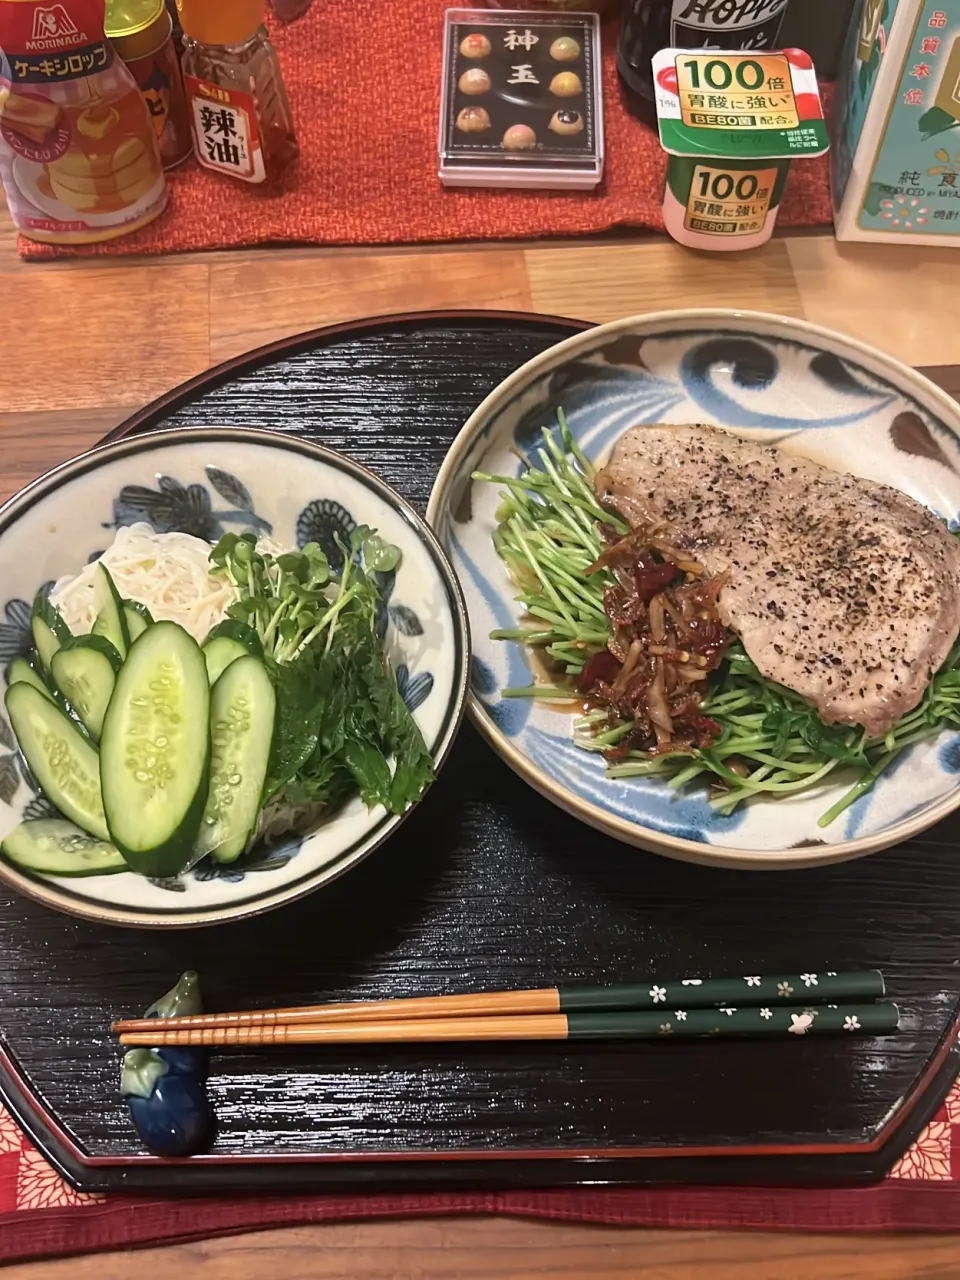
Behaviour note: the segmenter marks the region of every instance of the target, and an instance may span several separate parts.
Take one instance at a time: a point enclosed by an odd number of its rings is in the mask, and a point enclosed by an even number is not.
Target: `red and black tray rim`
[[[601,1148],[561,1146],[526,1149],[415,1151],[273,1153],[250,1155],[213,1153],[184,1160],[166,1160],[148,1155],[90,1155],[46,1106],[24,1076],[11,1048],[0,1040],[0,1096],[14,1119],[57,1171],[81,1191],[197,1192],[286,1188],[423,1189],[462,1186],[497,1188],[578,1185],[633,1185],[645,1183],[839,1184],[878,1181],[912,1144],[942,1104],[960,1070],[960,999],[953,997],[948,1020],[936,1048],[917,1077],[912,1092],[862,1141],[837,1140]],[[162,395],[113,429],[102,441],[108,443],[157,428],[175,412],[242,373],[357,335],[475,322],[557,327],[557,341],[593,327],[589,322],[525,312],[455,309],[392,314],[339,323],[284,338],[225,361]],[[920,369],[935,381],[947,382],[956,369]]]

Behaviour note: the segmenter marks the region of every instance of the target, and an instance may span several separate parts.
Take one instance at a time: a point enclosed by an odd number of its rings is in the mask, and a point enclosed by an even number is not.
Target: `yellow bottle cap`
[[[147,29],[162,16],[165,8],[164,0],[107,0],[105,18],[105,32],[108,38],[117,39],[137,34]]]
[[[242,43],[255,33],[263,20],[265,0],[175,0],[181,25],[186,35],[202,44],[225,45]]]

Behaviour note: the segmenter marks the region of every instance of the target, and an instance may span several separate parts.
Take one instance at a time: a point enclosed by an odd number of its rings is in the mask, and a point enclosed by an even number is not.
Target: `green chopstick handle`
[[[899,1011],[894,1003],[868,1005],[820,1006],[765,1006],[685,1010],[676,1008],[657,1012],[638,1011],[575,1013],[567,1014],[569,1039],[694,1037],[715,1036],[779,1037],[830,1034],[886,1035],[896,1032],[899,1026]]]
[[[641,982],[602,985],[558,987],[560,1011],[564,1013],[622,1009],[703,1008],[725,1004],[735,1006],[777,1004],[823,1004],[844,1001],[867,1001],[883,997],[885,988],[882,974],[877,970],[866,971],[763,975],[750,974],[736,977],[674,980],[652,978]]]

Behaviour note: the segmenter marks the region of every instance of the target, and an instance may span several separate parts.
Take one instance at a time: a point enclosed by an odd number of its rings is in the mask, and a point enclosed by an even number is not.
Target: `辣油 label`
[[[229,90],[187,75],[183,80],[189,101],[197,158],[201,166],[250,183],[261,183],[265,177],[265,168],[257,120],[256,104],[250,95],[234,90]]]

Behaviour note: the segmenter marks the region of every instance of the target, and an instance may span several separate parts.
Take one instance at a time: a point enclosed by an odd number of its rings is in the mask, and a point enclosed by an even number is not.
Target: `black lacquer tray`
[[[957,818],[901,848],[824,870],[766,874],[714,870],[668,861],[618,844],[567,817],[520,782],[467,724],[437,785],[398,835],[350,874],[301,903],[236,925],[173,934],[97,927],[0,894],[0,1087],[6,1104],[52,1162],[80,1188],[198,1191],[237,1188],[496,1186],[657,1182],[847,1182],[881,1177],[941,1102],[958,1068],[960,869]],[[880,966],[903,1013],[903,1033],[885,1040],[494,1045],[269,1050],[214,1057],[209,1080],[220,1132],[209,1157],[168,1163],[143,1155],[117,1092],[119,1051],[106,1030],[111,1018],[143,1009],[187,967],[199,969],[211,1009],[643,976],[841,969]],[[480,312],[395,317],[307,334],[232,361],[164,397],[117,429],[113,437],[170,426],[240,424],[302,434],[366,462],[423,510],[435,472],[460,425],[485,394],[516,366],[582,326],[571,321]]]

